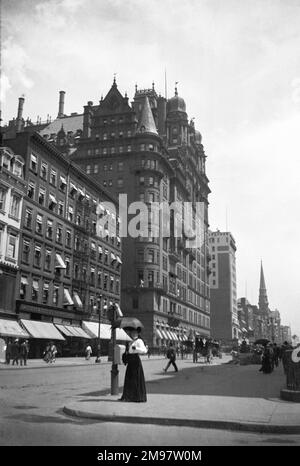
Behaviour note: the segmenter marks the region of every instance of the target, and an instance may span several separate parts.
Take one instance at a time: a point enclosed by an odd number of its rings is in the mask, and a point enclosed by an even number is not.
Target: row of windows
[[[109,303],[109,298],[105,296],[102,299],[101,303],[97,302],[97,297],[92,293],[86,292],[84,295],[74,288],[72,291],[64,285],[42,279],[38,277],[30,277],[23,274],[21,278],[19,294],[21,300],[29,300],[35,302],[40,302],[47,305],[64,306],[73,306],[80,309],[88,307],[91,311],[95,311],[98,307],[102,307],[102,310],[106,310]],[[117,281],[115,286],[117,295],[119,292],[119,281]],[[87,294],[89,294],[88,300],[87,298]]]
[[[199,326],[207,328],[210,328],[210,318],[198,312],[188,309],[184,307],[179,304],[170,302],[166,298],[162,298],[162,308],[163,312],[167,313],[171,312],[178,313],[182,318],[182,319]]]
[[[147,177],[141,176],[138,179],[138,184],[141,186],[150,186],[154,187],[159,188],[159,179],[156,177],[151,176]]]
[[[86,165],[86,173],[88,174],[95,173],[93,174],[97,174],[99,173],[99,169],[100,167],[100,171],[113,171],[114,164],[110,163],[112,164],[104,164],[99,166],[99,164],[90,164]],[[124,163],[122,162],[118,162],[117,165],[117,171],[123,171],[124,169]]]
[[[44,262],[44,270],[51,271],[53,268],[54,258],[55,256],[55,269],[59,271],[61,268],[66,270],[66,275],[70,277],[70,257],[65,256],[65,261],[61,260],[57,257],[58,253],[53,249],[49,247],[43,247],[41,243],[33,242],[28,238],[23,238],[22,249],[22,263],[29,265],[31,261],[34,267],[40,268]],[[79,249],[80,246],[85,249],[86,254],[90,257],[90,259],[104,264],[105,265],[119,269],[122,262],[118,255],[111,253],[106,249],[103,251],[102,247],[98,245],[98,251],[96,248],[96,243],[91,242],[89,251],[86,244],[82,246],[79,238],[75,236],[75,251]],[[70,247],[71,241],[66,244]],[[42,259],[42,253],[44,257],[44,261]]]
[[[124,186],[124,179],[122,178],[118,178],[116,181],[116,186],[119,188],[123,188]],[[112,187],[113,185],[113,180],[109,179],[110,180],[103,180],[103,186],[106,187]]]
[[[56,222],[44,215],[39,213],[36,214],[34,220],[34,209],[30,207],[26,207],[25,211],[24,222],[24,227],[31,230],[35,224],[35,233],[39,235],[44,236],[49,240],[53,240],[55,236],[57,242],[61,244],[63,243],[63,235],[65,238],[65,244],[67,247],[71,247],[71,230],[67,229],[64,231],[63,225]],[[109,235],[108,230],[104,231],[101,227],[97,231],[97,223],[94,219],[91,223],[90,215],[86,218],[81,211],[78,209],[75,216],[73,206],[68,206],[67,220],[79,226],[83,227],[92,234],[100,236],[108,241],[110,239],[112,244],[116,244],[120,248],[120,237],[113,235]],[[62,201],[59,205],[58,214],[63,218],[64,204]]]
[[[41,159],[40,162],[36,154],[31,153],[30,166],[31,171],[37,175],[39,166],[39,174],[40,178],[55,188],[59,188],[62,193],[66,193],[68,184],[67,177],[62,173],[58,173],[58,171],[52,167],[48,165],[48,163]],[[83,186],[76,185],[74,181],[70,179],[68,191],[69,195],[72,199],[91,201],[96,205],[97,204],[97,200],[93,198],[91,194],[86,191]],[[46,186],[40,186],[37,198],[37,200],[41,205],[45,205],[46,199]],[[36,184],[34,180],[29,180],[28,195],[30,198],[35,199],[36,188]],[[55,191],[49,193],[48,200],[50,205],[51,201],[54,204],[53,209],[57,203],[55,196]]]

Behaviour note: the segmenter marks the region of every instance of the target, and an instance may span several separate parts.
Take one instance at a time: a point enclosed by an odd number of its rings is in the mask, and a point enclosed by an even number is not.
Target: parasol
[[[115,320],[112,325],[113,328],[132,329],[138,330],[142,330],[144,327],[140,320],[134,317],[123,317]]]
[[[270,340],[265,338],[262,338],[257,340],[253,343],[256,344],[265,345],[270,342]]]

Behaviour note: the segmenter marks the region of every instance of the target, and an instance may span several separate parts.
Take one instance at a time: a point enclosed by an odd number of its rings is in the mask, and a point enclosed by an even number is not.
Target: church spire
[[[265,281],[263,268],[262,261],[261,262],[260,279],[259,298],[259,310],[262,312],[267,313],[269,309],[269,305],[268,301],[267,292]]]
[[[146,96],[140,119],[138,125],[137,132],[140,133],[151,133],[157,135],[159,135],[158,134],[153,116],[148,97]]]

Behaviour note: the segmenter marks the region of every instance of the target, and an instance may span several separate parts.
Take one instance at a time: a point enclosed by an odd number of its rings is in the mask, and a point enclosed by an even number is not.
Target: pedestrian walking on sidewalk
[[[135,329],[127,329],[127,332],[132,339],[132,341],[126,345],[126,350],[122,357],[123,363],[127,365],[124,382],[123,393],[119,401],[130,402],[147,402],[146,388],[143,367],[139,355],[146,354],[147,350],[145,345],[139,334],[139,331]]]
[[[22,367],[23,363],[25,367],[27,364],[27,360],[29,352],[29,345],[27,341],[26,340],[22,342],[20,346],[20,364]]]
[[[57,348],[55,344],[53,343],[52,342],[50,349],[50,360],[49,362],[51,363],[56,361]]]
[[[19,341],[17,338],[12,345],[11,348],[11,356],[13,360],[12,365],[18,365],[20,356],[20,348]]]
[[[172,364],[175,370],[175,372],[178,372],[178,368],[175,361],[176,361],[176,352],[172,342],[170,342],[169,347],[169,348],[167,351],[167,355],[166,355],[169,360],[168,364],[167,365],[165,369],[164,367],[164,372],[168,372],[167,371],[171,364]]]
[[[12,343],[10,337],[7,341],[6,348],[5,356],[6,364],[9,365],[10,363],[10,362],[12,355]]]
[[[280,348],[278,347],[276,343],[274,343],[273,348],[273,353],[274,353],[273,357],[275,366],[278,367],[279,363]]]
[[[86,360],[90,360],[91,355],[92,353],[92,349],[90,345],[88,344],[85,350],[85,358]]]
[[[273,370],[273,352],[270,344],[267,344],[265,347],[262,357],[262,366],[259,371],[265,373],[271,373]]]

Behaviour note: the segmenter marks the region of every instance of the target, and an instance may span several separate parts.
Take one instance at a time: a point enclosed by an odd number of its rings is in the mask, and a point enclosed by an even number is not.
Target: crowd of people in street
[[[268,374],[273,372],[274,368],[279,366],[281,360],[285,374],[287,370],[287,350],[292,349],[292,345],[285,341],[282,346],[279,346],[275,343],[268,342],[261,350],[261,359],[262,365],[259,371]]]
[[[26,366],[29,352],[29,345],[27,340],[16,339],[12,340],[13,339],[8,339],[5,350],[5,354],[6,364],[9,365],[12,360],[12,365],[19,365],[19,361],[21,366]]]

